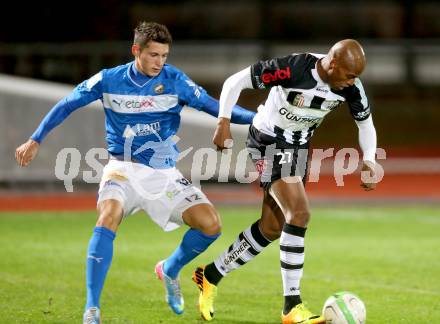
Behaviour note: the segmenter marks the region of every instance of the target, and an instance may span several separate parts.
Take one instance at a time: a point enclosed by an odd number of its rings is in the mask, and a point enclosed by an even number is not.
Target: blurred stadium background
[[[332,158],[324,161],[319,184],[310,184],[309,191],[316,201],[379,200],[421,201],[438,203],[440,199],[440,157],[438,93],[440,89],[440,24],[437,18],[440,14],[440,5],[434,1],[333,1],[274,1],[263,1],[164,1],[157,3],[134,1],[95,1],[91,3],[82,1],[68,8],[58,2],[30,3],[21,11],[19,19],[14,15],[6,15],[0,22],[0,134],[2,138],[0,168],[0,182],[2,193],[0,208],[16,209],[15,192],[65,192],[63,182],[57,179],[54,172],[57,154],[64,148],[77,148],[81,155],[81,171],[74,179],[74,193],[96,190],[96,183],[86,184],[82,173],[91,169],[85,161],[85,154],[93,147],[104,148],[104,116],[100,108],[83,110],[74,114],[47,138],[36,161],[27,169],[20,169],[13,160],[14,148],[28,138],[50,107],[71,90],[73,86],[104,68],[131,61],[130,46],[134,26],[141,20],[153,20],[166,24],[175,38],[169,62],[179,67],[214,96],[218,96],[225,77],[260,59],[306,51],[325,53],[336,40],[356,37],[365,47],[368,63],[362,78],[373,109],[379,147],[385,149],[387,158],[381,161],[385,170],[385,176],[377,191],[366,195],[358,188],[358,174],[346,177],[344,188],[337,188],[333,175]],[[357,147],[357,129],[345,108],[330,115],[317,132],[312,143],[314,148],[330,148]],[[210,140],[215,120],[187,109],[179,137],[182,150],[192,147],[212,148]],[[244,91],[239,103],[254,110],[267,94],[263,91]],[[182,170],[189,178],[194,150],[179,163]],[[233,158],[242,147],[247,129],[241,127],[236,131],[237,145]],[[211,194],[221,200],[234,188],[218,191],[216,186]],[[217,174],[205,169],[206,184],[217,182]],[[250,186],[239,186],[241,192],[252,201],[256,190],[249,192]],[[237,203],[249,201],[232,194]],[[93,205],[94,196],[89,196],[88,209]],[[233,183],[234,168],[229,173]],[[87,179],[98,178],[95,172]],[[105,164],[105,157],[100,155],[101,163]],[[219,181],[226,182],[225,175]]]

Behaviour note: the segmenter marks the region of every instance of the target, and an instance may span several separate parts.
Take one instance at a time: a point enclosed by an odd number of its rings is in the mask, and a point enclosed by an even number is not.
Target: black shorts
[[[277,138],[263,133],[251,125],[249,129],[248,137],[246,143],[250,156],[256,168],[260,175],[260,186],[267,190],[273,182],[279,179],[294,176],[300,176],[305,186],[308,164],[309,147],[308,143],[300,145],[291,144],[282,139]]]

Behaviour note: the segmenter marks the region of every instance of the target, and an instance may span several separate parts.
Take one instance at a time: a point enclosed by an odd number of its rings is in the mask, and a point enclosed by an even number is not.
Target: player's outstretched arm
[[[38,142],[37,142],[32,139],[30,139],[24,143],[17,148],[15,152],[15,158],[18,164],[22,167],[24,167],[28,166],[35,157],[37,154],[40,146]]]
[[[234,105],[232,109],[231,119],[231,123],[238,124],[251,124],[254,117],[256,113],[242,107],[238,105]],[[206,101],[204,105],[201,110],[211,115],[212,116],[217,118],[219,114],[219,101],[212,97],[206,94]]]
[[[362,121],[356,121],[359,131],[359,142],[361,149],[363,152],[363,164],[361,174],[361,187],[368,191],[376,189],[376,170],[375,172],[376,164],[375,157],[377,145],[377,137],[375,128],[372,119],[371,114],[368,118]]]
[[[219,106],[218,123],[213,138],[213,142],[217,147],[218,150],[232,148],[233,144],[232,136],[230,130],[230,124],[233,107],[234,107],[242,90],[246,88],[252,88],[252,84],[250,74],[250,67],[238,72],[231,76],[224,82],[219,102],[220,108]]]
[[[44,118],[29,140],[18,147],[15,152],[15,159],[20,166],[28,166],[37,154],[41,143],[46,136],[50,131],[61,123],[74,111],[102,97],[101,84],[102,74],[100,72],[90,79],[81,83],[73,90],[71,94],[59,101],[49,112]]]

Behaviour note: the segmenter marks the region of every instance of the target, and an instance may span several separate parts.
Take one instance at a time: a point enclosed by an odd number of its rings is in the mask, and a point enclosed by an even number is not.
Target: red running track
[[[321,176],[318,183],[307,183],[307,190],[311,203],[318,201],[344,203],[369,202],[373,203],[382,202],[423,202],[440,203],[440,174],[408,174],[402,175],[395,174],[385,176],[374,191],[366,192],[359,186],[360,182],[359,175],[344,176],[344,186],[338,187],[335,180],[332,176]],[[0,197],[0,211],[24,211],[91,210],[95,209],[96,201],[96,193],[56,193],[26,194],[3,192]],[[221,205],[251,205],[260,206],[262,195],[261,189],[255,184],[247,185],[208,185],[201,187],[212,202]]]

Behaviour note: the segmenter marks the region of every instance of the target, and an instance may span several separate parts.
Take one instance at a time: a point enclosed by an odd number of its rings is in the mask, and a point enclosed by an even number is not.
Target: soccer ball
[[[365,306],[363,302],[359,297],[352,293],[348,292],[338,292],[329,297],[324,304],[322,312],[327,324],[366,324],[366,310]]]

